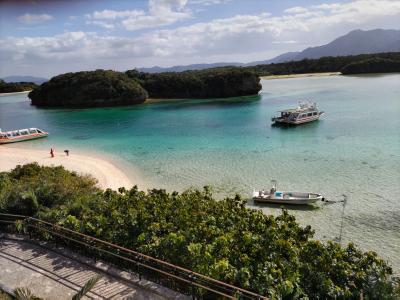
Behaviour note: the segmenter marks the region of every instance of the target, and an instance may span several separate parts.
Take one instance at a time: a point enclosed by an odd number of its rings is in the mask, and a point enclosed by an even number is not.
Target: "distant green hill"
[[[381,73],[400,72],[400,60],[395,60],[382,58],[376,57],[378,58],[372,58],[356,62],[351,63],[344,67],[341,71],[344,75],[351,74],[374,73]]]
[[[376,60],[376,67],[374,68],[362,70],[359,68],[360,73],[379,72],[383,73],[388,72],[393,72],[394,65],[400,62],[400,52],[396,52],[392,53],[365,54],[353,56],[324,57],[317,59],[305,59],[301,60],[275,64],[268,64],[246,67],[261,76],[274,75],[281,75],[294,74],[309,73],[332,72],[340,72],[346,68],[351,64],[363,62],[371,59]],[[377,67],[378,63],[382,66]],[[356,70],[354,68],[352,72]]]
[[[5,93],[20,92],[32,90],[38,86],[35,83],[31,82],[19,82],[7,83],[0,79],[0,93]]]
[[[46,78],[41,77],[29,76],[25,75],[25,76],[16,75],[14,76],[7,76],[2,78],[5,82],[9,83],[18,82],[32,82],[38,85],[39,85],[49,80]]]

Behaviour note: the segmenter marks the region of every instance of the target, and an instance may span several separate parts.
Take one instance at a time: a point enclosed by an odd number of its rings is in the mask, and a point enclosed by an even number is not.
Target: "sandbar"
[[[341,72],[324,72],[322,73],[309,73],[297,74],[277,75],[262,76],[261,79],[269,80],[273,79],[277,79],[296,78],[311,77],[315,77],[334,76],[341,75]]]
[[[55,157],[51,157],[48,149],[38,150],[40,149],[29,149],[7,145],[0,145],[0,171],[8,171],[19,165],[36,162],[40,165],[49,166],[57,166],[61,165],[68,170],[73,171],[83,175],[87,174],[91,175],[98,180],[98,186],[103,189],[109,188],[113,189],[117,189],[120,187],[130,188],[135,184],[137,184],[139,188],[143,188],[144,185],[138,176],[132,175],[129,177],[119,168],[109,161],[103,158],[86,154],[83,154],[76,150],[68,156],[62,151],[55,151]]]
[[[0,96],[7,96],[17,94],[25,94],[30,92],[32,90],[28,90],[28,91],[15,92],[5,93],[0,93]]]

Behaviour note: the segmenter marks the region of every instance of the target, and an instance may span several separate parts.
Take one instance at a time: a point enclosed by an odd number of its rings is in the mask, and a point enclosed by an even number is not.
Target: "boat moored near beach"
[[[273,123],[275,124],[298,125],[314,121],[319,119],[324,112],[318,110],[316,103],[306,102],[299,102],[298,107],[293,109],[288,109],[280,111],[280,116],[271,118]]]
[[[253,191],[253,200],[257,202],[269,203],[282,204],[288,204],[303,205],[312,204],[318,201],[324,201],[324,197],[321,194],[315,193],[296,192],[278,191],[276,189],[276,182],[274,179],[272,182],[272,188],[269,190],[265,190]]]
[[[27,128],[29,129],[24,129],[9,131],[4,132],[0,130],[0,144],[5,144],[24,141],[41,138],[44,137],[48,136],[48,133],[44,131],[37,128]]]

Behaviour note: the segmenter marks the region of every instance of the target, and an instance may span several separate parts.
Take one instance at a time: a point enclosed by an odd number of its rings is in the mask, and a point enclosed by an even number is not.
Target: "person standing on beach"
[[[50,153],[51,157],[54,158],[54,153],[53,148],[51,148]]]
[[[65,152],[68,157],[69,155],[69,150],[68,149],[63,151]]]

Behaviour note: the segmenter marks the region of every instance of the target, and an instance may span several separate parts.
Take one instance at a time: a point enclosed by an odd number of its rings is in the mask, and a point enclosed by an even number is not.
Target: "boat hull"
[[[306,205],[315,203],[315,202],[323,200],[323,196],[321,194],[307,193],[291,193],[294,195],[290,197],[287,197],[277,198],[270,195],[265,195],[259,196],[259,192],[254,192],[253,196],[253,200],[256,202],[263,203],[286,204],[293,205]]]
[[[295,125],[299,125],[315,121],[319,120],[320,116],[321,115],[316,115],[318,116],[313,116],[308,118],[298,119],[292,121],[287,119],[276,118],[274,121],[275,124]]]
[[[0,138],[0,145],[2,144],[6,144],[20,142],[37,139],[47,137],[48,135],[48,133],[44,133],[40,134],[35,134],[31,135],[23,136],[8,138]]]

